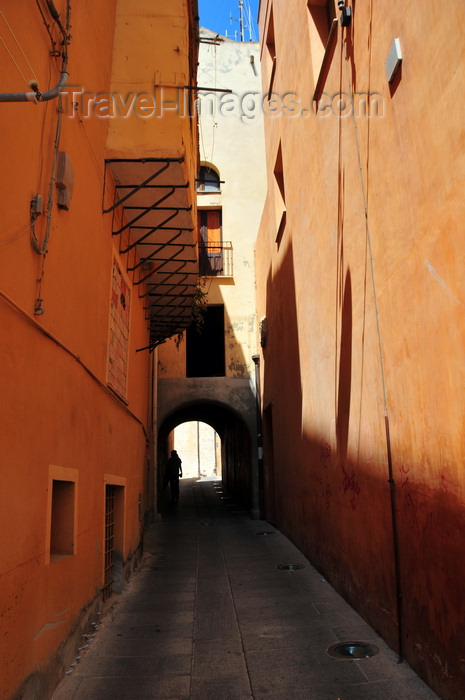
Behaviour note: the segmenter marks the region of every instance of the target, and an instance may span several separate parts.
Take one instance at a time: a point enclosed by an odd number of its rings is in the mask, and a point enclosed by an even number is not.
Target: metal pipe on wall
[[[257,473],[254,475],[254,468],[252,465],[252,484],[253,506],[255,506],[258,518],[262,518],[264,509],[263,469],[263,453],[262,430],[261,404],[260,383],[260,359],[259,355],[253,355],[252,359],[255,365],[255,384],[256,406],[257,436]]]

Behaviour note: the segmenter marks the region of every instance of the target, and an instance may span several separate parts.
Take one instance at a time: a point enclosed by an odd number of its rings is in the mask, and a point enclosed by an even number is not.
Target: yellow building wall
[[[206,305],[224,305],[225,347],[225,377],[244,379],[255,376],[252,358],[257,348],[257,326],[255,294],[254,242],[264,201],[266,186],[264,159],[263,115],[260,104],[261,83],[258,42],[237,42],[218,35],[214,44],[215,34],[207,28],[201,28],[200,33],[204,40],[200,45],[199,56],[198,83],[208,89],[198,92],[196,110],[198,115],[200,160],[202,165],[212,166],[220,178],[220,192],[197,191],[197,210],[222,210],[222,242],[231,248],[231,270],[226,262],[228,251],[224,253],[223,274],[201,278],[200,283]],[[186,346],[183,338],[180,343],[172,339],[159,348],[159,369],[161,378],[186,377]],[[213,91],[222,88],[231,92],[223,93]]]

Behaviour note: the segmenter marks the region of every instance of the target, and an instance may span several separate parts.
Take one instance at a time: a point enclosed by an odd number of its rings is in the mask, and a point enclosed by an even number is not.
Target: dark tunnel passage
[[[252,467],[253,463],[252,450],[253,443],[248,426],[239,414],[223,404],[211,402],[200,402],[183,406],[170,414],[159,427],[158,438],[157,501],[160,510],[163,485],[162,486],[164,468],[170,449],[169,435],[175,428],[183,423],[193,421],[200,421],[208,424],[217,432],[221,440],[222,481],[228,490],[232,494],[250,511],[253,502],[252,489]]]

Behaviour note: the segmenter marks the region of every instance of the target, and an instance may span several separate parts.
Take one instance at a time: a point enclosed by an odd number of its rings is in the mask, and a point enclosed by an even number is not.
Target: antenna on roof
[[[245,8],[246,8],[247,15],[248,21],[247,27],[249,31],[249,41],[255,41],[255,33],[254,26],[252,18],[252,14],[250,2],[246,2]]]
[[[243,4],[243,0],[238,0],[239,12],[239,20],[236,20],[236,19],[232,17],[232,13],[230,13],[230,23],[231,25],[233,21],[238,21],[240,26],[240,41],[243,42],[245,41],[244,36],[244,30],[245,24],[244,26]]]

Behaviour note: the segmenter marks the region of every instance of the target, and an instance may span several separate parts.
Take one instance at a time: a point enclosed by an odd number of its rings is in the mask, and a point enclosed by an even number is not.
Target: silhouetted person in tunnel
[[[170,483],[171,499],[172,504],[178,503],[179,497],[179,478],[182,477],[182,462],[176,450],[172,450],[166,466],[165,475],[165,481]]]

